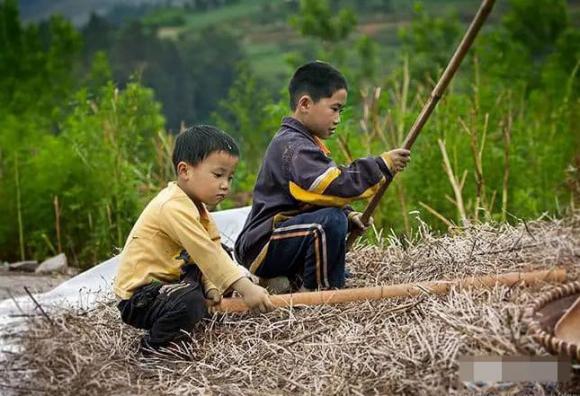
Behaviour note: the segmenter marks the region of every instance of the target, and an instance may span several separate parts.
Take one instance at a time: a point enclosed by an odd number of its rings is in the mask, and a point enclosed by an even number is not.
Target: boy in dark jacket
[[[254,189],[252,210],[235,245],[236,259],[260,278],[263,285],[278,293],[289,291],[291,282],[308,290],[345,287],[345,237],[352,226],[364,228],[359,213],[346,206],[352,201],[371,197],[385,181],[404,168],[410,158],[410,151],[403,149],[396,149],[377,156],[358,159],[347,166],[337,166],[329,156],[329,151],[322,141],[333,135],[340,121],[340,114],[347,100],[347,83],[342,74],[327,63],[313,61],[298,68],[289,84],[290,104],[293,114],[283,119],[281,127],[269,145]]]

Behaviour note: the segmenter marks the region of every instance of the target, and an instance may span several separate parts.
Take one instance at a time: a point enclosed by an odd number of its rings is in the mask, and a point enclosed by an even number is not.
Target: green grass
[[[235,29],[241,26],[232,22],[244,19],[249,19],[260,12],[267,0],[254,0],[252,1],[241,1],[240,3],[212,10],[204,11],[188,11],[186,8],[176,7],[163,8],[154,12],[143,19],[144,24],[159,26],[167,28],[176,28],[180,33],[186,31],[193,31],[217,24],[226,24]]]
[[[166,27],[177,28],[181,28],[185,20],[184,17],[184,13],[183,9],[179,8],[164,8],[164,9],[156,11],[146,16],[142,19],[142,23],[146,25]]]
[[[236,20],[245,19],[257,14],[262,10],[262,6],[269,1],[267,0],[254,0],[247,2],[242,2],[233,5],[202,13],[198,12],[187,15],[185,25],[187,29],[201,29],[216,24],[230,23]],[[235,28],[237,26],[231,26]]]

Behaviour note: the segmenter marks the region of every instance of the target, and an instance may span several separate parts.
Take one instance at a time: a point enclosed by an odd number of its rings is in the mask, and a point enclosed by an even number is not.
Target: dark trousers
[[[271,237],[267,254],[262,264],[256,271],[256,275],[266,278],[272,278],[278,276],[286,276],[293,280],[300,279],[303,286],[309,289],[326,288],[343,288],[345,281],[345,248],[348,225],[348,218],[341,208],[324,208],[314,211],[300,214],[276,225]]]
[[[137,328],[150,330],[143,340],[145,345],[156,348],[168,345],[171,341],[177,341],[181,338],[185,338],[195,325],[208,315],[201,283],[201,273],[196,265],[189,265],[183,269],[181,279],[179,283],[163,285],[157,282],[143,286],[136,290],[130,299],[120,301],[118,305],[123,322]]]

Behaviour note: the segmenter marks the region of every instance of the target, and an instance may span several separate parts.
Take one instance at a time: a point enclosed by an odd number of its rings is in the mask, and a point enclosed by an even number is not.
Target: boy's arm
[[[267,312],[275,308],[271,302],[265,289],[252,283],[250,279],[245,276],[246,272],[233,261],[219,243],[219,237],[213,240],[197,218],[199,212],[187,197],[182,200],[171,200],[165,204],[159,214],[161,223],[165,232],[186,249],[192,260],[200,269],[204,277],[215,286],[208,297],[214,304],[218,303],[224,291],[231,288],[241,293],[244,301],[252,311]]]
[[[202,281],[203,289],[206,294],[211,290],[213,289],[218,290],[217,286],[211,282],[207,276],[203,275],[202,277]]]
[[[222,294],[219,290],[206,276],[202,276],[202,280],[203,290],[205,295],[208,300],[212,305],[216,305],[220,303],[222,299]]]
[[[221,294],[235,282],[245,276],[244,272],[238,267],[216,241],[212,240],[207,231],[196,216],[196,209],[191,205],[178,200],[171,200],[164,205],[160,213],[160,220],[166,233],[186,249],[194,263],[200,268],[204,279],[204,288],[209,291],[208,287],[217,289]]]
[[[296,149],[290,161],[290,172],[289,189],[292,196],[299,201],[321,206],[331,206],[342,207],[357,199],[367,198],[373,195],[387,178],[392,179],[392,174],[388,165],[392,162],[387,152],[380,156],[362,158],[354,161],[348,166],[338,166],[329,158],[324,155],[316,146],[305,146]]]
[[[209,298],[210,291],[215,289],[219,291],[217,287],[211,282],[207,276],[203,275],[202,278],[202,283],[204,291]],[[220,243],[221,248],[225,250],[229,257],[233,259],[232,250],[233,249],[229,248],[226,244]]]

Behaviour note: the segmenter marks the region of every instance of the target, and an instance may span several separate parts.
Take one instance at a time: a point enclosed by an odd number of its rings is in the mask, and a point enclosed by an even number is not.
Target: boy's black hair
[[[296,109],[300,97],[305,94],[309,95],[315,103],[322,98],[330,97],[337,91],[341,89],[348,90],[347,82],[342,73],[327,63],[319,61],[315,61],[303,65],[298,68],[294,74],[289,84],[290,106],[292,110]]]
[[[179,134],[176,139],[172,157],[172,162],[177,172],[177,166],[179,162],[183,161],[195,166],[212,153],[219,151],[224,151],[235,157],[239,157],[239,149],[233,138],[223,131],[213,126],[205,125],[197,125],[189,128]]]

